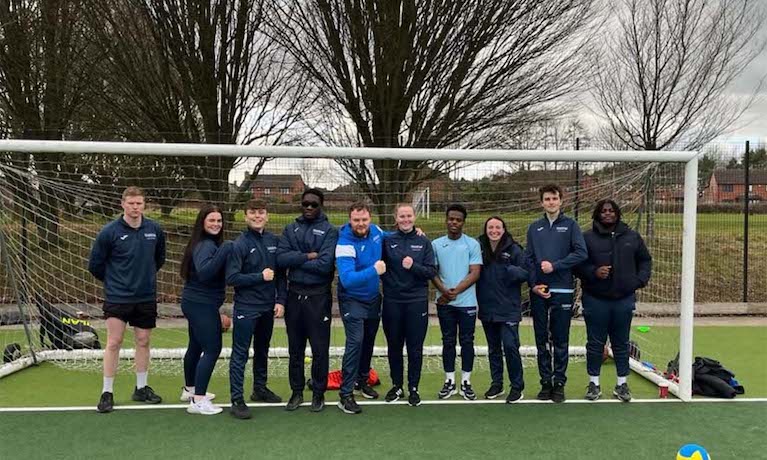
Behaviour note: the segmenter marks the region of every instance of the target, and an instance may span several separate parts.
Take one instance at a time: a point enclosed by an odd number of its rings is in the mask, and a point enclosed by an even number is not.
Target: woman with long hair
[[[491,385],[485,395],[486,399],[494,399],[503,393],[503,359],[505,354],[506,363],[511,387],[505,402],[512,403],[522,400],[524,387],[523,370],[520,353],[519,326],[521,319],[521,286],[528,278],[528,272],[524,267],[524,259],[523,248],[515,242],[508,230],[503,219],[497,216],[492,216],[485,222],[483,234],[478,237],[481,249],[483,265],[477,287],[479,310],[478,316],[482,322],[488,345],[488,356],[492,380]]]
[[[231,242],[224,242],[224,228],[223,213],[219,207],[205,204],[199,212],[195,222],[190,240],[185,249],[181,263],[180,273],[185,282],[182,294],[181,306],[183,314],[187,318],[189,341],[184,360],[184,370],[185,384],[182,389],[181,400],[190,402],[187,412],[193,414],[214,415],[222,411],[221,407],[214,406],[210,401],[216,396],[206,391],[222,346],[222,328],[219,310],[225,299],[225,269],[227,258],[231,249]]]
[[[616,202],[609,198],[597,202],[592,215],[592,229],[584,233],[589,258],[577,268],[577,273],[582,282],[583,314],[587,331],[587,367],[589,382],[585,399],[593,401],[601,398],[600,374],[605,344],[609,336],[617,371],[617,382],[612,395],[624,402],[629,402],[632,398],[627,382],[629,371],[629,336],[636,299],[635,291],[647,285],[651,275],[652,259],[641,236],[621,221],[621,211]]]

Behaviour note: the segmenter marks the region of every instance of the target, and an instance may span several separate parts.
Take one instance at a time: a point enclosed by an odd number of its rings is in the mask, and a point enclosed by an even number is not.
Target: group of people
[[[347,414],[361,413],[354,394],[370,399],[379,398],[369,380],[375,340],[381,321],[386,338],[392,387],[384,396],[387,403],[406,398],[411,407],[421,405],[419,389],[424,343],[429,323],[429,282],[435,287],[445,381],[437,396],[446,400],[457,393],[469,401],[478,398],[470,382],[474,359],[475,325],[479,317],[487,340],[491,384],[484,397],[492,400],[504,394],[504,359],[510,384],[506,402],[511,404],[523,398],[524,383],[519,334],[522,317],[522,284],[528,283],[541,387],[537,399],[564,402],[570,329],[574,301],[575,275],[581,279],[583,312],[587,328],[588,401],[601,398],[600,370],[608,337],[615,357],[618,379],[612,394],[624,402],[632,398],[628,387],[629,333],[635,302],[635,291],[649,283],[652,259],[640,235],[621,221],[620,207],[612,200],[602,200],[594,207],[592,229],[583,234],[575,221],[561,212],[563,191],[553,183],[538,190],[545,215],[528,226],[525,249],[515,241],[501,216],[488,217],[477,240],[462,232],[468,214],[465,207],[455,203],[446,209],[446,235],[431,241],[415,225],[416,215],[411,204],[398,204],[394,210],[395,229],[387,232],[371,222],[371,209],[364,201],[351,204],[348,223],[336,230],[323,212],[324,196],[320,189],[308,189],[301,194],[301,215],[278,236],[266,230],[269,217],[266,201],[251,199],[244,205],[246,228],[235,241],[224,241],[225,220],[222,209],[207,204],[199,212],[181,262],[181,276],[185,280],[180,306],[188,322],[189,342],[184,360],[184,379],[180,400],[189,402],[188,413],[210,415],[222,412],[207,388],[222,347],[222,329],[219,313],[228,284],[234,288],[232,352],[229,364],[231,416],[247,420],[252,414],[244,398],[244,376],[251,343],[253,348],[253,390],[249,400],[277,404],[283,400],[267,387],[268,354],[275,318],[284,317],[288,339],[290,396],[285,410],[294,411],[303,405],[305,386],[304,363],[307,340],[312,350],[310,411],[323,411],[328,381],[332,297],[331,286],[338,271],[337,300],[346,335],[338,407]],[[136,382],[132,400],[153,404],[163,401],[147,383],[150,335],[157,319],[156,274],[165,262],[165,235],[158,224],[144,216],[144,191],[129,186],[122,195],[123,215],[105,226],[95,239],[88,270],[104,284],[104,312],[107,330],[102,392],[98,412],[113,411],[113,384],[126,324],[134,327]],[[456,344],[461,346],[461,379],[456,378]],[[403,349],[407,349],[407,387],[405,381]]]

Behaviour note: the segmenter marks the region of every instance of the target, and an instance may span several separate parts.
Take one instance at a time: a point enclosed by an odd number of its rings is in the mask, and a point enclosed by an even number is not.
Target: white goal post
[[[692,399],[693,319],[695,288],[696,211],[698,196],[698,153],[694,151],[649,151],[567,150],[551,151],[529,150],[503,150],[411,149],[314,147],[192,144],[95,142],[20,140],[0,140],[0,152],[21,152],[37,154],[53,153],[92,154],[156,155],[175,156],[208,156],[288,158],[334,158],[467,161],[481,161],[612,162],[661,162],[684,163],[684,194],[682,228],[682,248],[680,313],[679,384],[670,386],[670,390],[684,402]],[[632,368],[641,373],[641,365],[634,362]]]

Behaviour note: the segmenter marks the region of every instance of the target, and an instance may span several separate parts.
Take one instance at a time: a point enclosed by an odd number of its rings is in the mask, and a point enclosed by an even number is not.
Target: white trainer
[[[190,404],[187,408],[187,413],[191,414],[210,415],[215,415],[220,413],[224,410],[220,407],[213,405],[209,399],[204,398],[198,402],[190,402]]]
[[[187,390],[185,386],[182,386],[182,391],[180,397],[180,401],[185,402],[191,402],[193,399],[194,393]],[[206,399],[211,400],[215,399],[216,395],[212,393],[206,392]]]

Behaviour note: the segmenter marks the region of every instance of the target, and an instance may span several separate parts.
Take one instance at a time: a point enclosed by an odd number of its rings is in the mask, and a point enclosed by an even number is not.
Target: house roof
[[[302,185],[304,183],[301,175],[291,175],[269,174],[259,174],[252,183],[252,188],[277,187],[292,187],[298,180]]]
[[[717,184],[722,185],[728,184],[737,185],[745,185],[745,177],[744,170],[740,169],[716,169],[714,174]],[[767,184],[767,169],[758,169],[754,170],[751,170],[749,176],[750,184]]]

